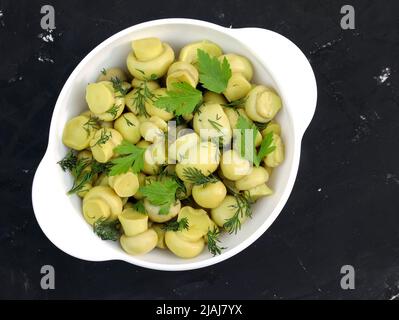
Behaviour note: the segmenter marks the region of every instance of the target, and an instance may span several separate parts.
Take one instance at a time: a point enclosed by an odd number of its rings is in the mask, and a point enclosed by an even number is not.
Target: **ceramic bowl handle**
[[[36,218],[42,230],[45,234],[52,242],[56,246],[65,252],[78,258],[93,261],[101,261],[119,257],[119,253],[117,249],[106,245],[104,241],[95,236],[79,214],[76,214],[76,208],[72,207],[71,201],[65,202],[65,187],[58,177],[60,169],[56,162],[56,160],[46,154],[37,168],[34,178],[32,190],[32,201]],[[80,206],[79,201],[75,195],[73,200],[78,201]],[[53,190],[49,193],[49,185]],[[96,250],[91,249],[96,247]]]
[[[312,69],[307,59],[300,49],[292,42],[280,34],[265,29],[255,28],[244,28],[242,29],[231,29],[232,34],[248,47],[260,61],[264,62],[269,72],[275,81],[281,93],[284,97],[286,103],[288,102],[292,107],[290,110],[293,117],[295,131],[302,136],[309,124],[315,112],[317,97],[317,89],[315,77]]]

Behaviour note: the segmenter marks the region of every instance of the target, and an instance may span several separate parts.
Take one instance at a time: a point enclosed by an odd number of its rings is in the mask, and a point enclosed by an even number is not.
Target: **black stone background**
[[[0,0],[0,90],[0,298],[49,298],[214,299],[290,299],[391,299],[399,293],[399,154],[398,150],[399,108],[398,77],[399,37],[398,1],[261,1],[241,0],[219,1],[157,1],[6,1]],[[57,97],[68,76],[83,57],[102,41],[126,27],[149,20],[167,17],[187,17],[205,20],[225,26],[267,28],[280,33],[292,40],[301,48],[311,62],[317,78],[319,98],[315,116],[304,137],[300,168],[294,189],[284,209],[274,224],[255,244],[233,258],[211,267],[194,271],[170,273],[148,270],[117,261],[95,263],[78,260],[58,250],[44,235],[35,220],[31,204],[31,184],[35,170],[45,150],[51,114]],[[40,7],[45,4],[53,4],[56,12],[54,42],[45,43],[40,37]],[[340,267],[346,264],[354,265],[356,272],[356,290],[343,291],[340,287]],[[343,31],[340,27],[340,7],[345,4],[354,5],[356,12],[356,29]],[[56,272],[56,289],[44,291],[40,287],[40,267],[45,264],[54,265]],[[392,72],[385,82],[378,81],[385,67]]]

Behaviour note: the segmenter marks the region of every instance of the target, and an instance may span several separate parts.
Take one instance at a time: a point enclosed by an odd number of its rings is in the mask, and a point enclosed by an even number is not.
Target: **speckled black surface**
[[[0,298],[117,298],[182,299],[186,298],[265,299],[351,299],[391,299],[399,293],[399,91],[399,26],[397,1],[349,1],[356,9],[356,30],[343,31],[339,26],[341,1],[187,1],[174,0],[145,2],[133,1],[1,1],[0,28],[0,154]],[[316,74],[319,92],[316,114],[304,137],[301,162],[295,187],[284,209],[272,227],[251,247],[227,261],[211,267],[195,271],[172,273],[152,271],[115,261],[95,263],[78,260],[65,254],[52,245],[37,225],[31,206],[31,184],[35,170],[46,148],[48,130],[53,106],[66,79],[82,58],[99,43],[116,32],[140,22],[163,17],[186,17],[202,19],[226,26],[240,27],[257,26],[277,31],[295,42],[309,58]],[[46,43],[40,36],[40,6],[52,3],[56,12],[56,28],[53,42]],[[40,288],[40,267],[45,264],[54,265],[56,272],[56,290],[46,292]],[[345,264],[354,265],[356,272],[356,290],[343,291],[340,287],[340,267]]]

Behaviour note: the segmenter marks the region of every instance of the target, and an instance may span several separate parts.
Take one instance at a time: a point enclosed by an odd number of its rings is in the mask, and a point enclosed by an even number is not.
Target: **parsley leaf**
[[[239,152],[241,156],[251,162],[254,162],[256,155],[255,142],[257,134],[257,130],[256,126],[247,119],[241,115],[237,120],[236,129],[239,130],[240,135],[240,139]],[[250,142],[247,138],[251,138]]]
[[[103,219],[99,219],[93,223],[93,232],[97,234],[102,240],[109,240],[116,241],[119,239],[121,232],[120,224],[118,220],[117,219],[112,221],[107,220]]]
[[[221,63],[217,57],[212,57],[207,53],[201,49],[197,49],[199,71],[200,81],[205,88],[216,93],[220,93],[224,91],[227,87],[228,82],[232,74],[229,62],[225,57]]]
[[[148,185],[140,187],[139,191],[154,205],[161,207],[159,213],[159,214],[163,215],[168,214],[170,207],[175,204],[176,200],[176,192],[180,185],[173,179],[167,179],[163,181],[153,181]]]
[[[145,214],[146,214],[146,212],[143,201],[140,200],[134,204],[133,205],[134,210],[135,210],[140,213]]]
[[[165,109],[169,112],[174,112],[178,116],[192,113],[195,109],[198,104],[202,102],[202,92],[194,88],[190,84],[183,82],[177,82],[172,84],[174,90],[167,91],[167,95],[159,97],[154,103],[157,108]]]
[[[275,149],[275,146],[272,146],[273,138],[273,132],[268,133],[263,139],[258,153],[255,146],[256,138],[258,134],[258,130],[255,124],[252,123],[244,117],[240,116],[238,120],[236,125],[236,129],[240,130],[240,141],[239,150],[241,156],[249,161],[254,162],[255,166],[259,167],[260,163],[264,157]],[[246,139],[248,135],[246,134],[247,130],[253,130],[251,135],[252,141],[247,141]]]
[[[185,217],[178,221],[177,220],[173,221],[170,221],[163,225],[162,226],[161,228],[166,231],[181,231],[185,229],[187,230],[189,229],[189,225],[187,217]]]
[[[247,99],[247,97],[244,97],[239,99],[229,102],[231,103],[226,103],[222,104],[223,107],[234,108],[239,107],[245,104],[245,103]]]
[[[144,165],[144,155],[145,149],[138,147],[131,143],[127,141],[123,141],[123,142],[113,150],[121,156],[110,161],[113,165],[110,170],[109,175],[112,176],[128,172],[132,168],[133,173],[138,173],[143,169]]]
[[[273,140],[273,132],[269,132],[263,139],[258,153],[256,157],[256,160],[255,165],[258,166],[263,158],[268,154],[275,150],[276,146],[272,146]]]

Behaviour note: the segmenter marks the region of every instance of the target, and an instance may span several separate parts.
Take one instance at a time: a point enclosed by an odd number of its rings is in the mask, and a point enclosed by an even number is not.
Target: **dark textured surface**
[[[0,180],[0,298],[211,298],[253,298],[257,299],[316,298],[366,298],[389,299],[399,294],[399,154],[398,150],[399,110],[398,76],[399,38],[398,1],[350,1],[356,11],[356,30],[344,31],[339,27],[341,1],[175,1],[154,1],[150,3],[132,1],[0,1],[0,83],[1,151]],[[317,77],[319,92],[318,106],[313,121],[304,136],[301,163],[297,180],[289,201],[272,227],[252,246],[238,255],[218,265],[196,271],[168,273],[147,270],[121,262],[92,263],[72,258],[54,247],[41,231],[35,220],[31,205],[31,184],[35,169],[45,150],[50,119],[56,98],[68,76],[83,57],[96,45],[114,33],[137,23],[162,17],[187,17],[201,19],[227,26],[240,27],[255,26],[274,30],[293,40],[309,58]],[[47,43],[40,38],[40,6],[51,3],[56,9],[56,29],[53,35],[55,41]],[[56,272],[56,291],[43,291],[40,287],[40,267],[45,264],[54,265]],[[340,267],[349,263],[356,268],[356,290],[345,291],[340,288]],[[379,75],[390,73],[385,81]]]

